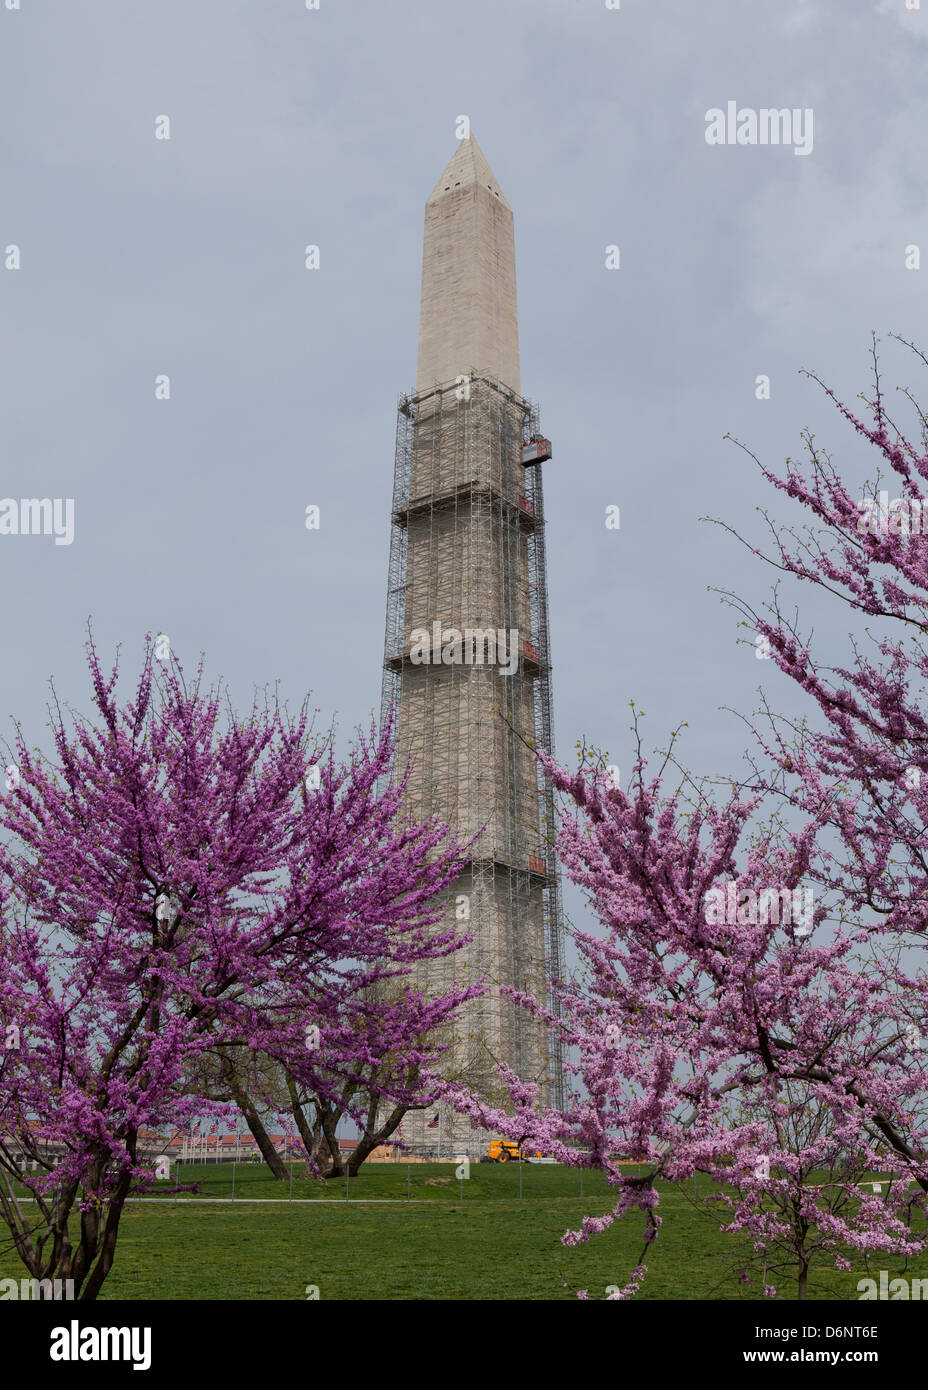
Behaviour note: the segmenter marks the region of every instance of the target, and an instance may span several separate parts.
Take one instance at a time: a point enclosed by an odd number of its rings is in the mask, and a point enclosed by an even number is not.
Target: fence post
[[[411,1165],[407,1164],[407,1201],[411,1201],[410,1176],[410,1166]]]

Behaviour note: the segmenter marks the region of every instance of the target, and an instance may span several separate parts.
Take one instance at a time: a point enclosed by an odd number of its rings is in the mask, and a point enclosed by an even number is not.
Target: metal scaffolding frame
[[[396,713],[396,766],[412,766],[406,799],[407,814],[418,821],[436,815],[466,840],[482,831],[463,874],[447,894],[446,920],[455,917],[455,904],[466,894],[474,940],[463,952],[470,977],[488,976],[495,988],[466,1007],[456,1060],[479,1090],[495,1091],[490,1059],[506,1061],[525,1081],[539,1081],[544,1101],[564,1104],[562,1044],[523,1010],[499,998],[499,983],[532,993],[555,1007],[549,984],[563,973],[563,927],[559,867],[554,853],[555,815],[553,788],[531,751],[539,746],[553,753],[550,645],[541,464],[522,467],[520,448],[539,434],[537,408],[490,376],[472,376],[400,399],[397,419],[381,714]],[[422,965],[416,977],[422,988],[446,988],[461,975],[462,961],[452,957]],[[488,663],[487,633],[505,634],[504,652],[511,675]],[[443,636],[444,647],[422,659],[422,634]],[[454,648],[453,630],[476,634],[470,647]]]

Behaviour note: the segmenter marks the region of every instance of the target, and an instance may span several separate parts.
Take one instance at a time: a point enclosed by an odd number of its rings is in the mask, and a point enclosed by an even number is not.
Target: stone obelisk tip
[[[417,393],[477,371],[520,393],[520,376],[513,220],[511,209],[474,135],[462,138],[426,203],[417,379]]]

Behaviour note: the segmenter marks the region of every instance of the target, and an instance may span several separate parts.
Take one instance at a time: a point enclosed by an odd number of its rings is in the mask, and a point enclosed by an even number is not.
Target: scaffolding
[[[416,821],[438,816],[464,840],[479,836],[461,876],[446,894],[445,917],[474,935],[471,945],[443,960],[420,964],[417,984],[430,991],[482,977],[492,982],[490,992],[466,1006],[453,1048],[456,1071],[491,1101],[502,1099],[492,1065],[503,1060],[525,1081],[538,1081],[544,1102],[563,1105],[563,1058],[559,1038],[499,994],[499,985],[511,985],[555,1007],[550,984],[563,972],[563,931],[559,869],[554,851],[555,821],[553,788],[532,753],[537,746],[553,753],[550,648],[541,465],[522,467],[521,450],[539,434],[537,408],[492,377],[476,374],[399,400],[398,408],[381,715],[396,714],[396,766],[411,765],[406,811]],[[428,1150],[425,1117],[420,1115],[419,1138]]]

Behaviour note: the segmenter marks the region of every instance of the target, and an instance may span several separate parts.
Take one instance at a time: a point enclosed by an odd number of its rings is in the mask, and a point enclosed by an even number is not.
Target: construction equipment
[[[489,1144],[488,1155],[491,1161],[502,1163],[513,1161],[520,1161],[531,1162],[541,1158],[540,1151],[536,1150],[534,1158],[526,1155],[520,1155],[520,1144],[513,1141],[495,1139]]]
[[[526,467],[552,459],[552,447],[550,441],[540,436],[536,435],[530,442],[522,446],[520,453],[520,461],[523,467]]]

